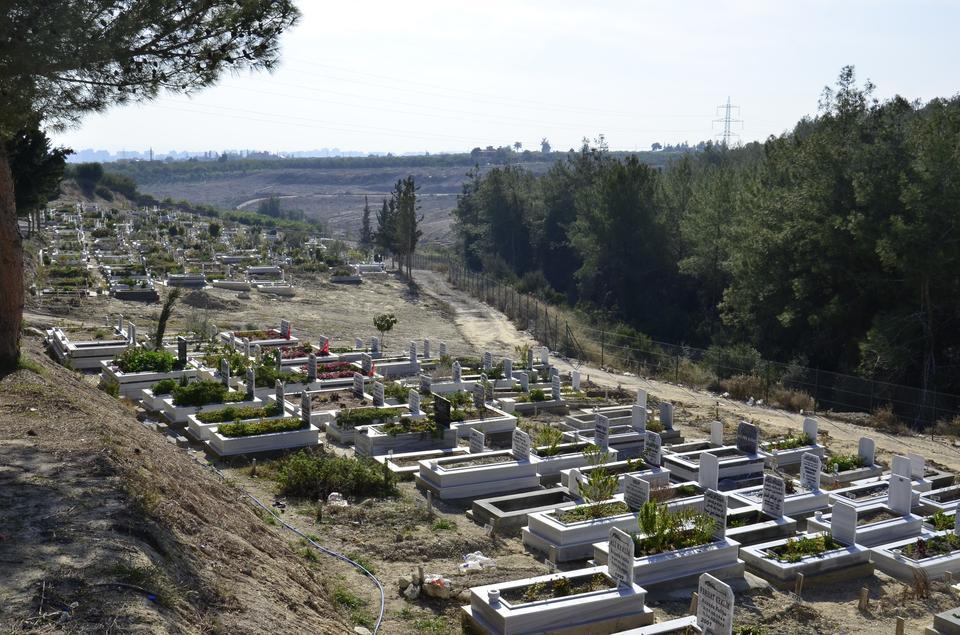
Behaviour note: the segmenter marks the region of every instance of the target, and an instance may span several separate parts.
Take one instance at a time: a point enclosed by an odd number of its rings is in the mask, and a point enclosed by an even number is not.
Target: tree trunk
[[[10,371],[17,367],[20,353],[20,338],[24,300],[22,239],[18,227],[12,177],[4,143],[0,142],[0,372]]]

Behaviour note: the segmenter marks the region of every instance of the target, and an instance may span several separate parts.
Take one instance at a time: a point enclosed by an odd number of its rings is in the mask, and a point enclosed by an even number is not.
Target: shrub
[[[777,387],[770,393],[770,401],[775,405],[786,410],[795,412],[804,411],[811,411],[815,409],[815,401],[808,393],[801,391],[788,389],[781,387]]]
[[[400,415],[401,410],[396,408],[372,408],[356,408],[341,410],[337,415],[336,421],[339,426],[346,429],[353,428],[360,426],[369,425],[378,420],[383,421],[389,420]]]
[[[904,434],[909,433],[909,429],[899,418],[893,411],[892,405],[889,404],[875,408],[871,414],[873,426],[877,429],[892,434]]]
[[[541,402],[546,401],[546,396],[543,390],[539,388],[536,388],[531,390],[529,394],[529,398],[531,402]]]
[[[676,380],[680,383],[697,388],[705,388],[716,383],[717,377],[707,367],[686,358],[681,358],[676,373]]]
[[[178,406],[200,406],[219,403],[242,401],[246,400],[246,393],[228,390],[222,383],[208,380],[204,380],[185,385],[177,385],[172,390],[174,404]]]
[[[840,472],[856,469],[864,466],[864,463],[860,456],[855,454],[834,454],[827,458],[824,464],[824,471],[833,473],[835,465],[837,471]]]
[[[764,381],[761,377],[754,375],[737,375],[727,379],[721,380],[720,384],[724,390],[730,394],[732,398],[740,400],[745,400],[751,397],[758,398],[762,397],[765,392],[765,386]]]
[[[222,409],[198,413],[196,416],[198,420],[204,423],[214,423],[243,420],[247,420],[265,417],[272,417],[282,414],[282,407],[278,405],[275,402],[263,407],[239,407],[229,406]]]
[[[266,420],[261,420],[253,422],[240,422],[225,424],[218,427],[217,432],[223,436],[232,438],[290,431],[297,430],[306,427],[298,416],[289,418]]]
[[[386,496],[394,493],[394,488],[389,476],[385,477],[383,469],[374,460],[323,454],[312,454],[302,451],[283,460],[277,472],[276,479],[279,485],[280,493],[284,495],[314,500],[325,499],[330,493],[335,491],[349,497],[376,496]]]
[[[723,379],[738,375],[751,375],[755,373],[762,360],[760,354],[755,348],[741,344],[732,346],[711,346],[705,354],[704,361],[719,378]]]
[[[170,372],[179,364],[175,356],[165,350],[151,351],[136,346],[127,349],[113,361],[121,371],[125,373],[148,372]]]
[[[178,385],[177,380],[171,379],[164,379],[152,385],[151,389],[154,395],[169,395]]]

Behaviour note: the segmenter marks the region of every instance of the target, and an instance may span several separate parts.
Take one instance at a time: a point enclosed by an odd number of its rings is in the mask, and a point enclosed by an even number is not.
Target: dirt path
[[[577,360],[555,359],[555,364],[565,372],[578,368],[583,376],[598,384],[613,387],[618,385],[630,390],[643,389],[657,398],[673,402],[677,406],[680,424],[690,424],[706,432],[709,421],[714,420],[718,411],[730,432],[738,420],[745,419],[760,425],[765,435],[801,429],[802,415],[768,407],[752,407],[743,402],[723,398],[711,393],[629,374],[610,373],[590,364],[579,365]],[[453,288],[443,274],[419,269],[414,273],[423,294],[441,300],[451,307],[456,328],[468,343],[479,350],[490,350],[495,354],[513,354],[513,347],[519,344],[536,342],[528,333],[518,330],[507,316],[477,299]],[[860,426],[818,414],[821,431],[829,432],[831,449],[847,451],[855,450],[860,437],[868,435],[876,440],[878,455],[914,452],[924,456],[928,462],[935,462],[955,471],[960,471],[960,449],[954,445],[954,440],[943,437],[915,436],[894,436],[866,426]]]

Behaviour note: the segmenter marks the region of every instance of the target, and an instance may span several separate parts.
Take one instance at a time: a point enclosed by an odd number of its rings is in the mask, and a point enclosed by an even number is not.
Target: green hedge
[[[164,379],[154,384],[151,388],[154,395],[169,395],[178,385],[177,380],[171,379]]]
[[[281,414],[281,407],[275,403],[262,407],[237,407],[229,406],[222,409],[199,413],[196,415],[197,419],[203,423],[215,423],[231,421],[257,419],[263,417],[272,417]]]
[[[312,501],[319,499],[325,500],[329,493],[336,491],[347,497],[378,496],[390,495],[396,492],[388,474],[385,480],[385,474],[381,466],[373,460],[323,454],[317,455],[302,451],[283,460],[278,470],[276,479],[282,495],[308,499]]]
[[[260,435],[264,434],[293,431],[305,428],[302,421],[299,417],[292,417],[283,419],[263,420],[252,422],[241,422],[225,424],[218,427],[217,432],[222,436],[231,438]]]
[[[353,408],[339,411],[336,420],[339,426],[347,429],[370,424],[376,420],[388,420],[393,418],[399,416],[402,411],[396,408]]]
[[[185,386],[177,386],[172,389],[173,401],[176,406],[201,406],[220,403],[246,401],[246,393],[228,390],[222,383],[210,380],[194,382]]]
[[[178,366],[182,367],[175,356],[165,350],[157,351],[149,351],[140,347],[132,347],[127,349],[113,361],[121,371],[125,373],[148,372],[171,372]]]

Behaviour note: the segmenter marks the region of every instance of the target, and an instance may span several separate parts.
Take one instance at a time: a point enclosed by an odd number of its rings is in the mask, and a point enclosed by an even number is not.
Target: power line
[[[717,106],[717,114],[722,114],[720,118],[712,120],[714,124],[722,123],[722,131],[714,136],[721,139],[721,142],[724,147],[729,147],[731,138],[735,137],[739,141],[740,135],[732,131],[732,126],[739,123],[741,130],[743,122],[739,117],[740,113],[740,107],[731,105],[730,97],[728,96],[726,104]],[[732,112],[735,109],[737,113],[737,118],[733,117]]]

